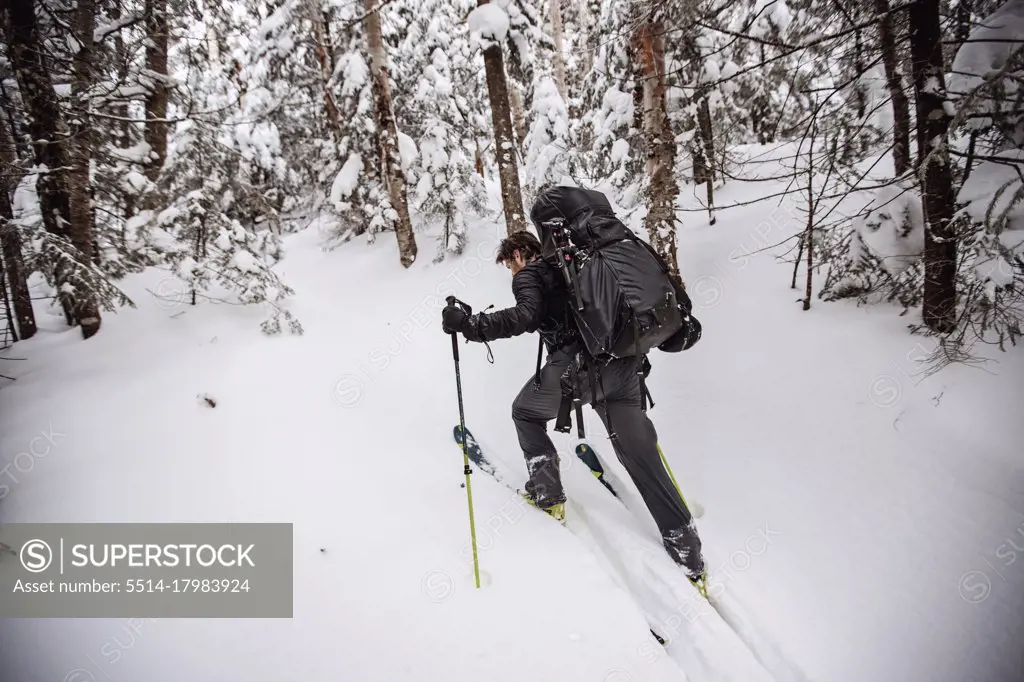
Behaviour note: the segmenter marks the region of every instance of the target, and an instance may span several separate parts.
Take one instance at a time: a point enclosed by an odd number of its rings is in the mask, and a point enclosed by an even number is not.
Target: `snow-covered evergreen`
[[[571,145],[567,107],[552,77],[546,75],[537,84],[534,95],[532,123],[528,138],[524,172],[526,203],[531,204],[537,190],[543,186],[551,184],[574,184],[568,174]]]

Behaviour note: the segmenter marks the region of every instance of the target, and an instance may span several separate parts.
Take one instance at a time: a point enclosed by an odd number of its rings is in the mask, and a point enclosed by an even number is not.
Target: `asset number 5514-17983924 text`
[[[188,578],[166,580],[136,579],[127,581],[124,591],[128,593],[136,592],[203,593],[229,593],[250,592],[249,579],[206,579]]]

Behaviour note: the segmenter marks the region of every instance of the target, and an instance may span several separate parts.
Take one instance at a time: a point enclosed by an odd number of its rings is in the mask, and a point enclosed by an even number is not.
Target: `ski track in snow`
[[[666,653],[693,682],[752,682],[801,679],[789,676],[775,678],[761,666],[754,654],[714,609],[700,597],[654,537],[643,537],[644,530],[627,509],[595,480],[586,493],[575,496],[566,504],[566,527],[585,543],[605,569],[631,597],[649,624],[666,642],[664,647],[657,643],[647,643],[637,650],[638,661],[633,662],[634,669],[643,674],[642,668]],[[500,463],[502,450],[477,438],[485,458],[489,457],[496,470],[495,479],[513,488],[511,481],[519,479]],[[582,474],[580,483],[590,477],[573,463],[569,467]],[[740,631],[751,637],[750,627],[744,623]]]
[[[657,535],[635,516],[637,505],[615,499],[595,480],[584,495],[578,494],[567,502],[566,526],[586,543],[616,580],[632,597],[650,625],[666,642],[665,647],[653,645],[644,649],[645,658],[655,657],[664,649],[691,680],[713,682],[776,680],[780,682],[806,682],[806,676],[750,620],[741,607],[714,575],[708,577],[714,608],[698,595],[663,549]],[[478,440],[485,455],[500,459],[502,451]],[[578,486],[590,478],[581,467],[576,467]],[[610,471],[611,467],[599,450],[594,449],[604,469]],[[509,472],[499,469],[498,480],[516,480]],[[626,488],[620,479],[609,478],[617,492]],[[573,451],[578,440],[570,438],[568,451]],[[505,453],[505,461],[515,457],[514,453]]]
[[[472,590],[461,456],[450,435],[457,413],[450,339],[439,330],[444,294],[451,293],[479,308],[511,304],[508,275],[490,256],[504,227],[478,224],[462,257],[401,270],[392,234],[323,254],[316,228],[288,237],[280,274],[298,293],[288,306],[306,328],[305,336],[267,339],[257,331],[264,310],[206,303],[193,309],[156,270],[128,278],[123,286],[140,308],[105,316],[103,332],[85,343],[52,312],[40,312],[40,335],[17,346],[16,381],[0,390],[0,466],[9,464],[44,430],[58,433],[52,456],[36,458],[0,502],[0,521],[283,521],[295,523],[295,618],[283,621],[162,620],[140,624],[121,620],[0,620],[0,680],[52,682],[83,668],[75,682],[358,679],[379,680],[622,682],[629,680],[770,680],[801,682],[983,682],[1019,679],[1024,601],[1024,552],[1010,554],[1008,541],[1024,547],[1024,465],[1020,457],[1021,352],[992,353],[985,370],[956,365],[924,380],[914,359],[933,344],[905,331],[920,313],[818,301],[803,313],[789,284],[793,266],[773,261],[784,247],[761,251],[801,230],[802,212],[770,202],[717,211],[717,225],[708,227],[706,213],[685,213],[679,236],[679,261],[705,332],[701,344],[681,355],[653,354],[651,418],[685,495],[707,506],[698,524],[720,610],[686,620],[696,594],[661,548],[653,523],[588,408],[588,434],[629,511],[615,502],[558,437],[575,539],[540,514],[515,511],[507,489],[477,474],[472,482],[486,589]],[[494,365],[478,344],[460,345],[467,426],[516,481],[526,475],[509,412],[511,401],[533,372],[537,343],[533,336],[494,343]],[[779,190],[775,184],[738,182],[715,191],[720,208]],[[751,149],[764,177],[778,171],[770,151]],[[645,619],[672,640],[665,650],[648,634]],[[116,663],[101,653],[114,639],[121,648]],[[217,399],[217,408],[202,406],[203,393]],[[430,237],[419,232],[421,252],[429,251]],[[684,205],[699,206],[686,188]]]

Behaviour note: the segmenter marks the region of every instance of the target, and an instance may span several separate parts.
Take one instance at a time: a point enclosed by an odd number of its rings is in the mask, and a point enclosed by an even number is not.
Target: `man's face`
[[[515,250],[510,259],[505,261],[505,265],[511,272],[514,276],[525,267],[525,262],[520,251],[521,250]]]

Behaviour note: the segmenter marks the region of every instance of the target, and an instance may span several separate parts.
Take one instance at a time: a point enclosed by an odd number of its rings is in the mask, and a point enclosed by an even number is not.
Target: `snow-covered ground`
[[[518,503],[508,489],[479,474],[472,483],[486,588],[473,590],[461,456],[450,433],[458,418],[450,341],[439,329],[444,295],[451,293],[479,308],[510,304],[509,274],[491,258],[503,227],[477,224],[465,255],[434,265],[427,257],[403,272],[392,235],[324,253],[315,227],[288,238],[279,273],[298,292],[290,307],[306,329],[304,336],[261,336],[259,309],[210,304],[191,308],[159,271],[132,278],[124,285],[139,307],[105,318],[102,332],[86,343],[52,317],[38,337],[8,352],[27,360],[3,364],[18,380],[0,388],[0,464],[10,463],[39,434],[50,433],[55,445],[46,457],[21,458],[0,508],[0,522],[292,522],[295,532],[293,620],[0,620],[0,679],[21,682],[289,680],[531,680],[615,682],[630,680],[982,681],[1023,679],[1024,549],[1024,462],[1021,453],[1024,358],[1015,348],[982,367],[953,366],[925,379],[917,362],[933,348],[931,340],[909,336],[896,308],[817,302],[804,313],[789,285],[791,266],[776,264],[769,246],[801,229],[801,214],[763,203],[720,212],[713,228],[700,213],[687,214],[679,245],[681,266],[706,331],[698,347],[679,355],[653,354],[650,384],[660,441],[686,495],[706,507],[699,525],[714,586],[753,652],[748,651],[716,612],[694,611],[692,591],[658,552],[652,522],[622,510],[569,454],[564,457],[571,533]],[[493,366],[480,345],[462,346],[467,425],[508,471],[525,478],[510,416],[511,400],[533,371],[537,340],[531,336],[495,343]],[[733,183],[717,193],[720,206],[768,193],[766,184]],[[589,409],[587,424],[598,452],[612,453]],[[649,636],[649,622],[672,640],[666,651]],[[559,433],[555,441],[571,452],[572,439]]]

